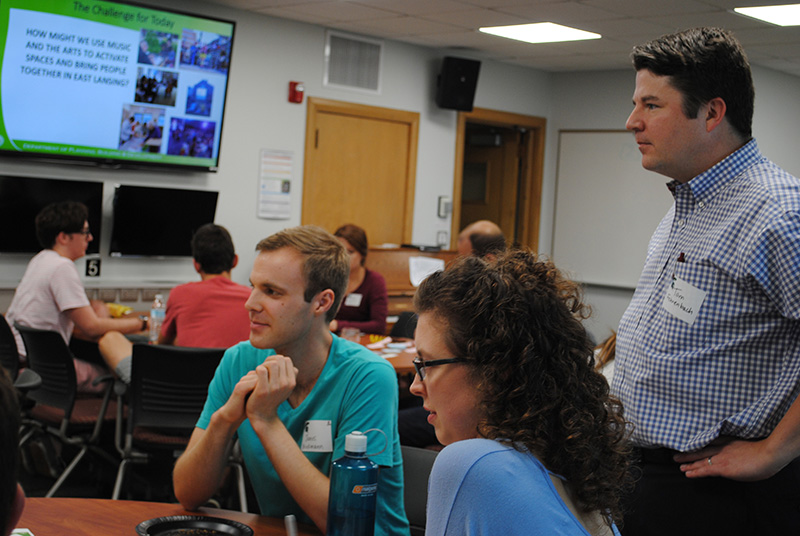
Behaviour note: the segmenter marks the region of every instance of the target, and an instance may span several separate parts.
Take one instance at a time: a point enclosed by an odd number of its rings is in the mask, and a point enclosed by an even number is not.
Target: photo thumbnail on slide
[[[150,65],[157,67],[175,68],[179,36],[180,35],[144,29],[141,32],[141,37],[139,45],[138,63]]]
[[[139,102],[157,104],[167,106],[175,106],[179,74],[175,72],[143,67],[140,66],[137,71],[137,83],[134,101]]]
[[[141,152],[159,152],[161,146],[165,121],[164,109],[137,105],[126,105],[122,111],[122,120],[120,126],[119,149],[124,151]]]
[[[229,66],[229,61],[231,50],[231,41],[229,37],[207,32],[184,28],[182,33],[180,67],[185,68],[191,68],[227,74]]]
[[[195,85],[189,87],[187,91],[186,114],[210,117],[212,108],[214,87],[207,80],[202,80]]]
[[[216,124],[212,122],[177,118],[173,118],[170,123],[170,129],[168,146],[167,150],[168,154],[175,155],[195,157],[209,157],[215,135]]]

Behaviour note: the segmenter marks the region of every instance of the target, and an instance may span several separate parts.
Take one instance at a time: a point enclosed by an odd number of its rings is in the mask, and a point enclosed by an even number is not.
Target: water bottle
[[[332,462],[326,536],[374,536],[377,489],[378,466],[366,456],[367,444],[367,437],[359,431],[354,431],[346,436],[345,447],[345,456]]]
[[[149,328],[149,344],[157,344],[158,340],[165,317],[166,306],[162,294],[156,294],[150,311]]]

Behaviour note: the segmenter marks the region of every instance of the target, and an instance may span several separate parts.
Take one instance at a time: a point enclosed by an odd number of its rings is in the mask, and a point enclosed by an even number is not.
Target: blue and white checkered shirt
[[[665,447],[681,451],[697,450],[720,436],[756,439],[770,434],[800,392],[800,181],[763,157],[753,139],[742,148],[687,183],[668,183],[676,201],[651,238],[646,262],[635,293],[619,327],[613,392],[623,400],[627,419],[634,423],[633,443],[642,447]],[[675,298],[675,284],[694,295],[705,293],[699,306],[676,312],[665,297]]]

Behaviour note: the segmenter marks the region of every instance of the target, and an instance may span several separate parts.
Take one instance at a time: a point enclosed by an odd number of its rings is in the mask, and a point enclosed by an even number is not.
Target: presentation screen
[[[3,0],[0,4],[0,55],[3,61],[0,82],[0,153],[85,161],[112,166],[168,166],[217,171],[234,30],[234,22],[131,4],[96,0]]]

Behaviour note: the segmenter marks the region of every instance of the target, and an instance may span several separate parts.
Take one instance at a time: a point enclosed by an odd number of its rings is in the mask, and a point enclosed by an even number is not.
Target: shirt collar
[[[685,183],[672,180],[666,184],[673,195],[688,188],[693,197],[699,201],[708,201],[725,188],[743,172],[757,162],[763,159],[754,137],[744,145],[707,170]]]

